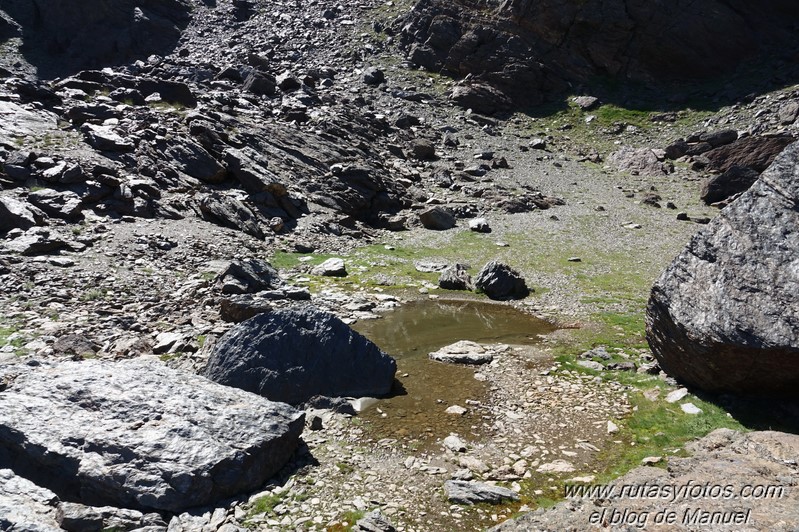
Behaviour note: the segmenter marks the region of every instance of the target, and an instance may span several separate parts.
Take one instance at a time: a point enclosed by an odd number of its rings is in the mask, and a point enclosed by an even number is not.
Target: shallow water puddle
[[[453,431],[465,437],[478,436],[482,421],[483,409],[469,407],[468,401],[484,401],[488,392],[486,384],[474,378],[481,366],[466,366],[447,364],[433,361],[428,358],[428,353],[460,340],[469,340],[485,344],[531,345],[540,342],[538,335],[554,331],[553,325],[508,306],[470,301],[442,301],[424,300],[409,303],[384,315],[383,319],[360,321],[353,327],[395,358],[398,364],[397,377],[403,388],[398,395],[381,401],[361,414],[361,418],[368,422],[375,438],[396,438],[409,442],[418,441],[422,443],[444,437]],[[447,414],[445,410],[454,404],[468,408],[466,415]]]

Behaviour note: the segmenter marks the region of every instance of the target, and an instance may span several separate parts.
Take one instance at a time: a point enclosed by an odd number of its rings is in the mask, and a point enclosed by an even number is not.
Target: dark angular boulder
[[[710,204],[722,201],[734,195],[746,191],[759,177],[759,173],[749,167],[732,166],[728,170],[721,174],[709,178],[703,185],[700,195],[701,199],[707,204]]]
[[[665,371],[684,383],[712,392],[728,392],[746,394],[795,396],[799,383],[799,275],[796,251],[799,245],[799,147],[794,143],[782,153],[751,188],[723,210],[706,228],[695,235],[686,248],[671,264],[653,286],[647,308],[647,338],[654,354]]]
[[[243,89],[258,95],[273,96],[276,92],[276,77],[254,70],[248,74],[244,81]]]
[[[385,81],[385,75],[383,71],[378,68],[374,67],[368,67],[364,72],[363,77],[363,81],[368,85],[379,85]]]
[[[396,369],[396,362],[375,345],[333,315],[311,307],[285,309],[258,315],[233,327],[217,344],[209,360],[205,375],[215,382],[243,389],[277,401],[299,404],[316,395],[337,396],[381,396],[390,393]]]
[[[257,238],[264,239],[264,234],[259,224],[257,215],[243,203],[236,198],[217,193],[212,193],[202,198],[198,204],[200,212],[203,218],[213,223],[226,227],[240,230]]]
[[[278,271],[267,261],[260,259],[233,260],[218,277],[223,293],[234,294],[255,293],[282,287],[285,283],[279,276]]]
[[[486,294],[489,298],[498,300],[521,299],[529,295],[530,291],[521,275],[509,266],[496,261],[491,261],[484,266],[480,271],[475,279],[475,285],[476,289]]]
[[[75,220],[81,217],[82,202],[79,196],[75,192],[69,191],[57,191],[53,189],[42,189],[30,193],[28,197],[28,201],[52,217],[68,220]]]
[[[420,221],[425,228],[435,230],[445,230],[450,229],[456,225],[455,217],[447,210],[436,206],[422,211],[419,215]]]
[[[494,87],[485,83],[470,83],[456,86],[452,91],[450,95],[450,99],[459,106],[465,109],[472,109],[474,112],[486,115],[491,115],[500,111],[508,110],[511,106],[511,100],[504,94]]]
[[[768,136],[757,136],[745,137],[734,142],[708,151],[704,154],[710,162],[710,168],[725,172],[734,166],[747,167],[759,173],[764,171],[785,148],[795,140],[791,135],[770,135]]]

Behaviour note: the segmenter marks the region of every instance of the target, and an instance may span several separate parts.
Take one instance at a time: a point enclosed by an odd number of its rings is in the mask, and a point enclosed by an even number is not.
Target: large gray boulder
[[[305,415],[287,405],[272,402],[252,394],[213,383],[197,375],[175,371],[154,360],[132,360],[116,363],[93,360],[30,367],[19,365],[0,367],[0,375],[7,377],[18,373],[10,386],[0,393],[0,467],[7,467],[56,493],[61,499],[97,506],[109,505],[135,509],[177,512],[258,488],[287,462],[297,446]]]
[[[799,268],[797,258],[799,246],[799,146],[794,143],[782,153],[751,188],[726,208],[703,230],[694,236],[684,251],[677,257],[653,286],[647,309],[647,339],[662,368],[681,382],[714,392],[795,395],[799,382]]]
[[[316,395],[332,396],[379,396],[388,394],[391,389],[396,369],[396,362],[372,343],[333,315],[311,307],[285,309],[258,315],[233,327],[217,344],[209,360],[205,375],[213,381],[259,394],[272,400],[298,404]]]

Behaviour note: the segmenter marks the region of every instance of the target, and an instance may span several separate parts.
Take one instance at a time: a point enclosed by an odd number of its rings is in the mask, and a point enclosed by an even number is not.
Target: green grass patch
[[[286,496],[286,492],[282,492],[278,493],[273,493],[257,498],[252,504],[248,512],[249,517],[261,514],[271,514],[276,506],[278,506]]]
[[[365,516],[366,512],[362,511],[354,510],[345,512],[338,518],[338,522],[336,524],[326,528],[327,532],[346,532],[351,530],[357,522]]]
[[[84,302],[91,301],[95,301],[100,300],[105,298],[107,291],[103,289],[95,288],[96,289],[91,289],[85,292],[81,295],[79,299]]]
[[[347,475],[352,473],[355,471],[355,467],[347,462],[340,461],[335,464],[336,467],[342,474]]]

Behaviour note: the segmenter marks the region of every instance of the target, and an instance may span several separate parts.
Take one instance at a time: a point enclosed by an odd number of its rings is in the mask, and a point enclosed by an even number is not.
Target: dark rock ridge
[[[213,381],[259,394],[272,400],[300,404],[317,395],[336,397],[343,396],[383,396],[390,392],[396,370],[396,362],[373,343],[352,329],[335,316],[311,307],[278,310],[258,315],[233,327],[217,344],[209,360],[205,375]]]
[[[0,394],[0,468],[8,468],[57,494],[61,499],[86,504],[175,512],[204,505],[259,487],[288,461],[297,446],[305,415],[287,405],[268,401],[249,393],[211,383],[202,377],[170,369],[156,361],[133,360],[116,363],[91,360],[38,366],[4,366],[4,377],[13,377],[13,383]]]
[[[685,486],[730,486],[735,496],[748,486],[780,486],[779,495],[769,499],[768,504],[752,504],[742,500],[740,496],[726,497],[694,497],[686,494],[670,498],[667,504],[662,497],[614,497],[604,501],[587,497],[570,499],[550,509],[539,509],[490,529],[493,532],[503,532],[600,530],[599,526],[590,526],[592,514],[602,515],[606,522],[610,522],[612,513],[633,517],[625,523],[631,526],[613,526],[601,529],[622,530],[658,529],[667,530],[735,530],[735,525],[723,525],[707,520],[714,512],[745,517],[748,528],[754,530],[790,530],[799,518],[799,492],[796,488],[797,468],[795,457],[799,449],[799,436],[773,431],[752,432],[744,434],[727,429],[717,429],[702,439],[688,444],[685,449],[693,455],[686,458],[670,458],[668,468],[644,466],[636,468],[610,484],[616,490],[621,490],[622,486],[662,487]],[[676,513],[676,523],[653,528],[656,514],[665,510]],[[688,514],[689,521],[682,520]],[[650,526],[636,526],[640,523]]]
[[[722,211],[707,228],[696,234],[683,252],[677,257],[653,286],[647,309],[647,339],[662,368],[679,380],[707,391],[794,396],[799,385],[799,271],[796,266],[796,251],[799,245],[799,145],[793,144],[782,153],[750,189]]]
[[[427,69],[459,77],[471,75],[470,85],[487,96],[479,99],[493,110],[502,102],[490,93],[492,85],[523,104],[538,104],[548,93],[565,89],[573,82],[587,82],[598,76],[655,83],[678,80],[709,79],[735,70],[744,59],[769,58],[769,50],[788,60],[796,45],[794,35],[799,5],[789,0],[770,0],[756,4],[740,0],[680,0],[661,10],[645,0],[590,0],[582,2],[511,0],[422,0],[397,23],[410,61]],[[461,90],[457,96],[468,106],[477,105]]]
[[[187,0],[85,0],[78,2],[66,0],[5,0],[0,11],[0,38],[20,35],[24,40],[27,53],[43,74],[60,75],[88,67],[106,66],[137,58],[145,58],[151,54],[165,54],[173,49],[189,19],[192,4]],[[7,14],[8,20],[3,17],[2,10]]]

